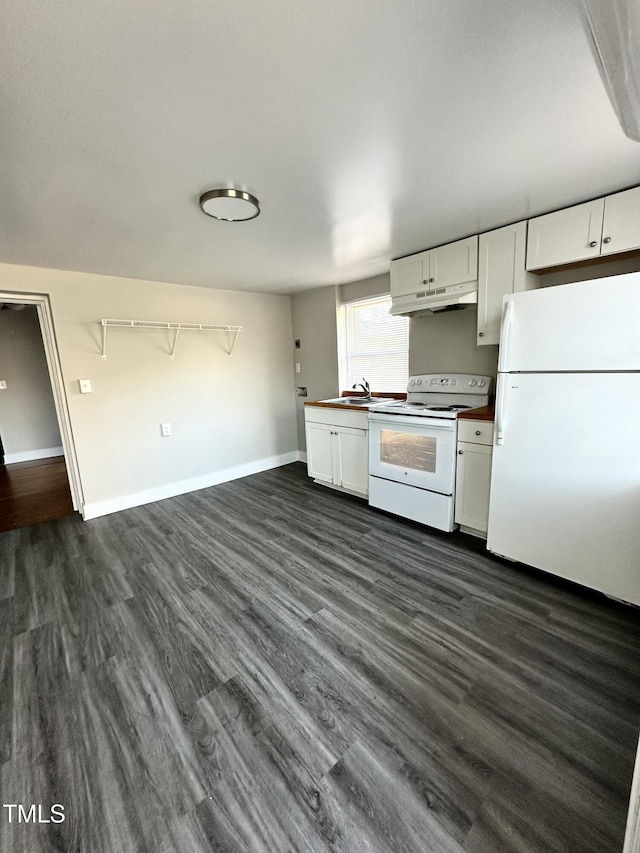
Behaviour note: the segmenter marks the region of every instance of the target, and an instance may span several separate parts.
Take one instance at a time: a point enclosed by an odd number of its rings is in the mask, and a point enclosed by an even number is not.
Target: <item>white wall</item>
[[[339,396],[336,309],[336,288],[332,285],[298,293],[292,297],[292,310],[293,338],[301,341],[301,348],[293,350],[293,363],[299,363],[301,368],[300,373],[295,375],[295,385],[307,387],[307,400],[318,400]],[[301,450],[305,450],[304,407],[305,398],[296,398],[298,446]]]
[[[61,452],[61,441],[39,323],[35,306],[27,306],[19,310],[0,310],[0,379],[7,381],[7,390],[0,390],[0,429],[7,463],[50,456]]]
[[[458,311],[442,312],[427,316],[410,318],[409,370],[411,374],[449,372],[488,375],[495,378],[497,371],[498,347],[490,345],[478,346],[476,342],[477,324],[477,312],[474,307]]]
[[[386,273],[371,278],[344,284],[339,287],[339,299],[342,303],[384,295],[390,293],[390,273]]]
[[[297,458],[290,297],[243,293],[28,267],[0,265],[0,291],[49,293],[84,496],[89,516],[214,483]],[[174,362],[169,357],[171,338],[167,331],[109,329],[106,361],[101,360],[101,318],[141,319],[239,325],[245,327],[231,358],[224,352],[225,336],[217,333],[183,332],[179,338]],[[80,395],[78,385],[80,377],[92,380],[93,394]],[[173,436],[161,438],[160,423],[172,422]]]

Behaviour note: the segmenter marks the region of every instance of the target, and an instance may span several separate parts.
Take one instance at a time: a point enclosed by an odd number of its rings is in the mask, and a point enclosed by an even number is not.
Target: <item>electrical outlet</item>
[[[171,436],[172,434],[172,428],[171,423],[162,423],[161,426],[161,435],[164,437]]]
[[[0,390],[6,390],[7,388],[7,384],[6,380],[0,380]]]
[[[92,393],[92,388],[90,379],[78,379],[79,385],[80,393],[84,394],[88,393]]]

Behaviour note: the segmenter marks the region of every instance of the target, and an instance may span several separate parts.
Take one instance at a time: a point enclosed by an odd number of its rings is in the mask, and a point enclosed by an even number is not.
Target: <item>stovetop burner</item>
[[[396,405],[402,408],[413,408],[421,410],[437,412],[451,412],[460,411],[474,407],[463,404],[441,405],[440,406],[422,402],[410,401],[404,401]]]

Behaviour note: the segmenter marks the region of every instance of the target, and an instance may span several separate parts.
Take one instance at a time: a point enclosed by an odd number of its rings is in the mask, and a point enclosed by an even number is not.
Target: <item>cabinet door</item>
[[[338,469],[336,473],[336,483],[349,490],[366,495],[368,491],[368,430],[341,428],[337,430],[338,454]]]
[[[604,221],[602,233],[602,254],[606,255],[631,250],[640,247],[640,187],[606,197],[604,205]]]
[[[334,483],[332,453],[332,444],[334,436],[334,429],[331,425],[307,422],[306,427],[307,459],[308,473],[312,478],[329,483]]]
[[[402,296],[411,295],[428,287],[429,267],[429,252],[424,252],[391,262],[391,280],[390,287],[392,298]]]
[[[600,256],[604,204],[604,198],[528,220],[527,270],[550,267]]]
[[[429,267],[429,288],[433,289],[476,280],[478,275],[478,235],[430,250]]]
[[[489,503],[491,472],[492,446],[459,442],[458,447],[456,479],[455,522],[462,526],[486,535],[488,526]]]
[[[503,295],[527,289],[527,274],[525,270],[525,259],[527,222],[522,222],[480,235],[479,240],[477,339],[478,345],[499,344]]]

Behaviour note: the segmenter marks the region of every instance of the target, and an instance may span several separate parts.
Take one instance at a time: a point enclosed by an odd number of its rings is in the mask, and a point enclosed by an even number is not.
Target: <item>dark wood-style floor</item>
[[[3,803],[63,804],[64,824],[17,824],[0,815],[0,850],[167,853],[320,851],[406,853],[462,851],[598,851],[621,851],[640,711],[640,615],[635,611],[490,558],[463,537],[441,535],[368,509],[366,505],[309,482],[303,465],[296,465],[85,523],[75,516],[0,535],[0,789]]]
[[[47,459],[0,465],[0,533],[10,530],[64,517],[74,513],[64,457],[55,457]]]

